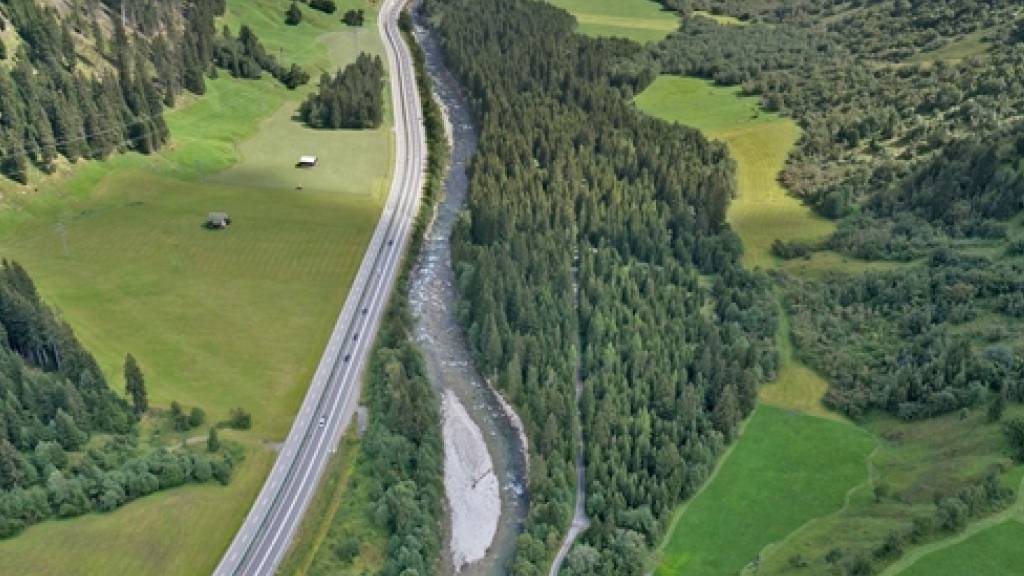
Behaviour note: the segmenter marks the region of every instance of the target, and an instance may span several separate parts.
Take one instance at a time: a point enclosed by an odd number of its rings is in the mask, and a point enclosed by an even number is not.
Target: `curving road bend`
[[[384,41],[389,65],[396,138],[395,151],[396,168],[386,204],[296,419],[272,469],[249,513],[215,571],[214,576],[268,576],[275,573],[286,552],[317,487],[330,456],[351,420],[358,401],[362,378],[379,323],[398,273],[420,203],[426,159],[426,147],[413,61],[397,25],[404,0],[384,0],[378,21],[379,32]]]

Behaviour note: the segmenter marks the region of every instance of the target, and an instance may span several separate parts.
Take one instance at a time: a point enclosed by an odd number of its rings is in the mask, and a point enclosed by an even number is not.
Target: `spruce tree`
[[[293,1],[290,6],[286,13],[286,18],[285,23],[291,26],[297,25],[301,22],[302,18],[302,13],[297,3]]]
[[[215,452],[219,451],[220,447],[220,442],[218,437],[218,433],[216,427],[211,427],[209,430],[207,442],[207,448],[209,452]]]
[[[126,355],[124,370],[124,376],[127,395],[130,397],[133,409],[136,414],[142,414],[148,410],[148,401],[143,374],[134,357],[130,353]]]

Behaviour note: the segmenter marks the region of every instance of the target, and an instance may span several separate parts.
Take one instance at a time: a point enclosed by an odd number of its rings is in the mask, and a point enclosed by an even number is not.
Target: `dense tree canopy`
[[[1011,333],[1019,328],[1024,271],[1018,258],[1019,228],[1013,221],[1024,208],[1024,147],[1019,119],[1024,111],[1024,49],[1015,39],[1014,12],[1019,4],[1003,0],[869,1],[852,4],[822,0],[742,2],[693,0],[687,8],[732,13],[753,22],[748,26],[723,26],[704,18],[687,19],[680,31],[648,50],[649,61],[665,72],[703,76],[723,84],[740,84],[744,93],[760,96],[765,108],[793,116],[804,132],[782,176],[787,187],[823,215],[840,220],[835,233],[821,244],[775,243],[772,253],[781,258],[803,258],[826,248],[856,259],[900,261],[904,267],[894,272],[832,275],[825,279],[785,280],[786,297],[800,356],[831,379],[828,404],[855,417],[877,408],[907,418],[921,418],[975,405],[994,394],[1018,399],[1024,353]],[[946,60],[935,50],[959,43],[971,51],[966,58]]]
[[[355,61],[336,73],[333,79],[327,73],[321,76],[318,92],[310,94],[300,108],[299,114],[307,124],[315,128],[354,128],[363,129],[379,127],[383,119],[384,101],[383,97],[384,81],[384,67],[380,57],[361,53]]]
[[[466,87],[481,138],[471,169],[469,208],[453,238],[453,255],[464,305],[462,316],[481,367],[513,401],[531,438],[529,519],[511,571],[516,575],[543,574],[571,514],[574,443],[574,383],[578,369],[584,381],[581,424],[587,447],[588,512],[595,524],[584,536],[595,560],[578,572],[614,575],[641,574],[645,550],[659,537],[669,508],[700,486],[741,419],[752,409],[757,382],[774,374],[776,359],[770,343],[776,324],[766,279],[739,268],[740,243],[723,221],[733,189],[733,164],[722,145],[706,141],[698,132],[645,117],[630,106],[629,96],[651,78],[650,70],[630,65],[640,54],[638,45],[618,40],[594,40],[574,35],[570,16],[539,1],[436,0],[427,4],[449,66]]]

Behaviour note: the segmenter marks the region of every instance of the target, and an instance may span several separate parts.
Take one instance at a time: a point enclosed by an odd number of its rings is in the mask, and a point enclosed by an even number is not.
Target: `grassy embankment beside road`
[[[163,408],[172,400],[205,408],[211,421],[223,419],[234,405],[253,412],[254,430],[230,436],[246,446],[247,457],[230,486],[189,487],[159,493],[108,514],[44,523],[0,544],[0,574],[192,574],[210,573],[247,511],[274,459],[268,443],[283,440],[368,242],[387,191],[392,143],[389,118],[382,129],[362,132],[308,130],[291,117],[322,70],[332,70],[354,59],[359,50],[383,53],[376,31],[376,12],[362,0],[341,0],[338,12],[329,16],[302,6],[305,15],[299,27],[284,26],[285,3],[274,0],[230,0],[224,23],[235,29],[243,22],[253,28],[269,51],[306,67],[314,79],[310,86],[291,93],[269,77],[256,81],[230,79],[226,73],[208,83],[208,94],[165,114],[173,137],[168,148],[150,158],[130,153],[102,162],[83,162],[47,178],[35,177],[31,189],[0,184],[0,254],[25,264],[46,300],[57,307],[96,356],[113,387],[122,387],[121,366],[126,351],[135,355],[145,373],[152,405]],[[202,229],[207,211],[227,210],[235,221],[229,230],[214,233]],[[356,31],[339,22],[341,13],[355,6],[369,8],[366,26]],[[300,154],[317,154],[322,164],[313,171],[298,171],[292,166]],[[69,249],[65,255],[56,226],[62,225]]]

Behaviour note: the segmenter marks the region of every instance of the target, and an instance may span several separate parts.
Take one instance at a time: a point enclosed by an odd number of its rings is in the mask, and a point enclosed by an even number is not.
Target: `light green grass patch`
[[[795,357],[792,340],[790,334],[789,320],[787,314],[781,314],[776,341],[779,357],[779,372],[775,381],[763,385],[759,391],[759,401],[778,407],[834,420],[842,420],[841,416],[825,407],[822,400],[828,388],[828,382],[819,374],[801,362]]]
[[[549,0],[550,3],[569,12],[577,19],[579,33],[597,37],[619,37],[631,39],[640,43],[660,41],[680,26],[679,14],[664,9],[662,5],[652,0]]]
[[[865,459],[876,443],[872,436],[851,424],[814,417],[761,404],[747,424],[742,437],[712,483],[690,502],[669,536],[656,572],[660,576],[723,576],[735,574],[756,557],[763,547],[781,538],[809,520],[840,508],[847,492],[867,478]]]
[[[991,44],[985,40],[986,36],[993,33],[993,29],[982,29],[967,34],[960,38],[949,42],[944,46],[936,50],[925,52],[919,52],[906,59],[906,63],[924,63],[940,61],[955,62],[974,56],[982,55],[991,48]]]
[[[740,19],[729,15],[714,14],[710,12],[702,10],[693,11],[693,15],[708,18],[721,25],[734,26],[746,26],[750,24],[749,22]]]
[[[981,532],[956,545],[923,558],[901,573],[902,576],[1019,576],[1024,565],[1024,524],[1016,520],[1009,520]]]
[[[728,220],[744,243],[744,262],[747,266],[767,268],[777,266],[780,262],[770,254],[770,246],[776,239],[815,242],[827,237],[834,229],[834,223],[816,215],[798,200],[787,193],[778,181],[778,175],[800,134],[799,128],[791,119],[761,111],[757,97],[740,97],[737,87],[721,87],[700,79],[671,76],[661,76],[635,99],[639,109],[658,118],[687,125],[702,131],[707,137],[723,141],[737,163],[737,195],[729,209]]]
[[[211,177],[210,182],[257,188],[312,191],[346,195],[369,196],[375,201],[382,203],[385,199],[390,181],[392,134],[389,125],[374,130],[352,131],[317,130],[302,126],[296,126],[294,107],[284,105],[264,122],[257,136],[246,141],[238,148],[242,159],[230,168]],[[319,163],[314,169],[295,169],[299,156],[306,154],[317,155]]]
[[[820,278],[832,273],[839,272],[850,274],[855,274],[867,272],[884,272],[897,270],[917,265],[917,261],[906,262],[875,260],[864,260],[853,258],[831,250],[814,251],[808,258],[800,258],[783,261],[778,264],[781,269],[799,276],[812,278],[816,277]]]

